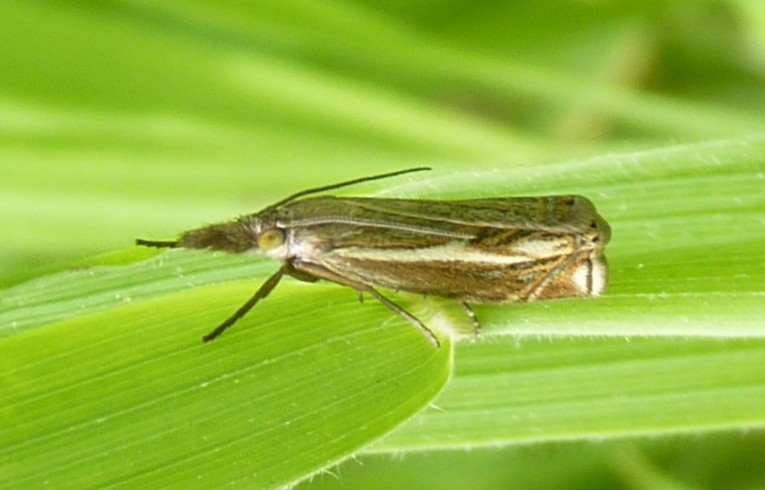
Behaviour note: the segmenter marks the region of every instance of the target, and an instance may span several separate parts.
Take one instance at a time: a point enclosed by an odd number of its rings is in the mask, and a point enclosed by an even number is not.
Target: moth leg
[[[418,329],[429,340],[433,343],[436,348],[440,348],[440,342],[436,336],[424,323],[395,303],[383,296],[370,285],[341,276],[331,271],[320,265],[308,262],[294,260],[291,267],[305,274],[315,276],[332,282],[354,288],[360,296],[365,292],[367,292],[393,312],[400,316]]]
[[[364,300],[363,296],[363,292],[359,290],[357,290],[357,295],[359,302],[363,304]]]
[[[466,302],[460,302],[463,307],[472,324],[474,337],[477,337],[481,330],[480,322],[475,312],[471,306]]]
[[[208,334],[203,337],[203,342],[209,342],[215,339],[244,316],[262,299],[266,298],[269,294],[278,284],[285,273],[289,273],[291,267],[289,263],[285,263],[257,290],[255,294],[232,315],[216,328]]]
[[[393,312],[400,316],[421,331],[421,333],[433,343],[436,348],[440,348],[440,342],[434,333],[420,320],[395,303],[385,297],[372,287],[364,285],[365,291],[370,293],[375,298]]]
[[[286,268],[283,273],[303,282],[313,283],[319,281],[320,278],[314,275],[298,270],[293,267],[291,263],[285,263]]]

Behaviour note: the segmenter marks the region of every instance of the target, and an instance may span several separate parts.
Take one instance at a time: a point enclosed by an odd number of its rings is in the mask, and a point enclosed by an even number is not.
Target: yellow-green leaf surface
[[[450,345],[437,350],[417,332],[389,320],[381,307],[355,308],[355,296],[348,293],[346,302],[328,302],[321,289],[286,285],[258,315],[240,323],[238,331],[207,346],[199,337],[252,290],[252,283],[194,290],[45,326],[4,340],[0,346],[0,370],[3,380],[3,424],[0,430],[3,485],[32,488],[51,484],[58,488],[164,486],[215,487],[235,483],[259,487],[277,486],[296,481],[349,455],[412,416],[434,397],[448,377]]]
[[[69,270],[27,281],[3,292],[1,362],[11,393],[4,407],[9,421],[4,456],[20,482],[62,481],[86,484],[162,483],[166,479],[213,484],[241,481],[269,485],[295,481],[371,443],[430,402],[449,376],[449,347],[436,352],[421,335],[376,304],[358,304],[352,291],[331,285],[284,284],[239,325],[211,345],[202,345],[198,338],[244,301],[259,283],[224,283],[241,277],[265,278],[276,264],[254,258],[170,250],[147,261]],[[613,227],[613,239],[607,250],[613,273],[609,291],[603,299],[476,308],[486,330],[479,339],[458,344],[454,379],[432,407],[369,450],[374,452],[464,447],[547,440],[607,437],[765,426],[765,332],[763,328],[763,194],[761,190],[765,138],[750,137],[583,160],[564,166],[539,166],[522,187],[565,192],[587,180],[591,195]],[[518,185],[511,171],[446,175],[393,188],[383,194],[454,197],[494,195]],[[436,325],[459,324],[458,311],[438,302],[429,305],[407,300]],[[79,473],[75,460],[86,460],[106,471]],[[639,177],[644,183],[637,192],[630,184]],[[671,218],[680,210],[685,218],[679,223]],[[711,260],[703,250],[717,250]]]

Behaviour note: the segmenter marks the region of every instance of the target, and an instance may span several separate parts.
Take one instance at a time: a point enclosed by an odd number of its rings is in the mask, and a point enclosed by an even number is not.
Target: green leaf
[[[643,338],[617,339],[521,340],[505,337],[459,346],[455,361],[456,371],[452,382],[431,408],[368,451],[381,452],[464,448],[565,440],[600,440],[606,438],[686,432],[698,433],[733,428],[760,428],[765,426],[765,368],[765,341],[757,340],[647,339]]]
[[[0,341],[0,370],[3,387],[0,468],[10,486],[32,488],[47,485],[76,488],[118,485],[158,487],[170,485],[215,487],[236,483],[261,488],[285,485],[334,464],[412,417],[440,391],[449,375],[451,344],[437,350],[420,333],[394,319],[379,305],[356,306],[355,296],[347,291],[343,302],[327,297],[325,288],[285,285],[260,309],[212,344],[202,344],[201,335],[233,309],[256,285],[248,283],[203,288],[51,324]],[[302,309],[293,308],[298,296]]]

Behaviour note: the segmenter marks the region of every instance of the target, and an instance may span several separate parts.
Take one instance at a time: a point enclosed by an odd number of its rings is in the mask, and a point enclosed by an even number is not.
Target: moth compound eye
[[[276,229],[270,229],[263,232],[258,236],[257,240],[259,248],[264,251],[269,251],[274,249],[278,247],[284,243],[285,237],[283,231]]]

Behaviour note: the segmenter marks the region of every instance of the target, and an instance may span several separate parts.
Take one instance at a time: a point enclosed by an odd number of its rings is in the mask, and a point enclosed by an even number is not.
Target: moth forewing
[[[388,289],[443,296],[470,303],[501,303],[572,297],[596,296],[604,289],[606,270],[601,251],[609,236],[608,227],[585,198],[574,196],[539,198],[513,198],[448,202],[451,213],[438,201],[405,201],[404,212],[398,206],[400,200],[316,198],[316,207],[325,211],[320,215],[282,221],[290,230],[291,240],[301,252],[300,262],[309,262],[326,270],[329,275]],[[417,206],[433,211],[430,215],[416,214]],[[498,214],[504,207],[510,210],[503,221]],[[525,206],[526,214],[520,212],[519,201]],[[481,216],[480,210],[490,210]]]
[[[370,295],[420,330],[436,346],[440,345],[438,338],[423,322],[377,291],[381,288],[451,298],[461,302],[477,324],[470,304],[506,303],[577,297],[599,296],[607,284],[607,267],[602,251],[610,237],[610,229],[587,198],[576,196],[519,197],[449,201],[304,196],[350,184],[424,169],[412,169],[299,192],[261,211],[230,222],[206,227],[184,233],[178,240],[166,242],[138,240],[139,244],[158,247],[206,248],[237,253],[256,251],[283,262],[282,267],[265,282],[252,298],[203,340],[212,340],[233,324],[273,290],[284,274],[305,281],[328,280]]]

